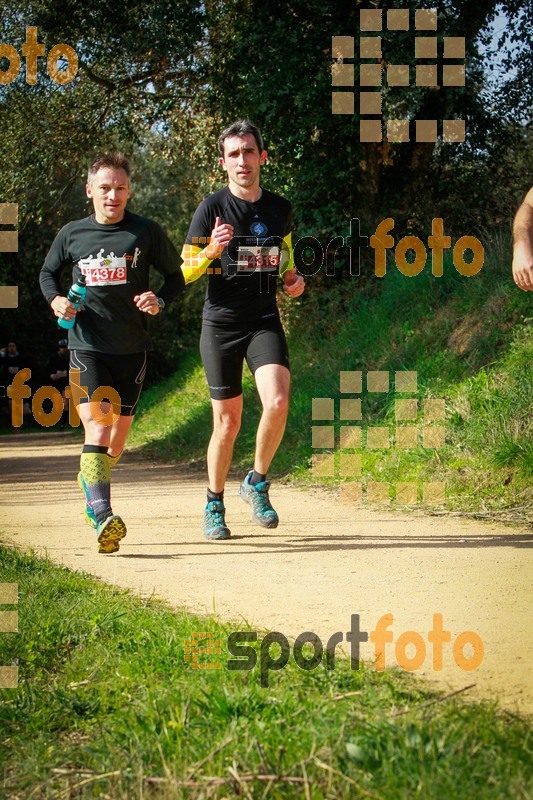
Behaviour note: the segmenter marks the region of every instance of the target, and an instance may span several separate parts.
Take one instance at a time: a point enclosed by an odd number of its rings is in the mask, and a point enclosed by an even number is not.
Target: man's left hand
[[[157,315],[160,310],[155,293],[148,291],[134,297],[134,301],[138,309],[145,313],[152,315]]]
[[[302,276],[294,268],[283,275],[283,287],[287,293],[292,297],[295,298],[301,295],[305,288],[305,282]]]

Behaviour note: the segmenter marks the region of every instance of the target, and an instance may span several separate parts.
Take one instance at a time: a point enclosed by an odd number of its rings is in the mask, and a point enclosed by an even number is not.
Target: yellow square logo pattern
[[[384,11],[380,9],[361,9],[359,13],[360,34],[357,48],[354,36],[332,36],[332,87],[355,86],[355,63],[346,63],[346,59],[354,60],[357,51],[359,60],[359,82],[360,142],[381,142],[385,135],[388,142],[401,143],[410,141],[412,136],[410,128],[414,128],[416,142],[436,142],[439,134],[438,120],[418,120],[411,126],[408,119],[389,119],[384,127],[382,119],[381,90],[385,76],[388,87],[414,87],[465,86],[465,64],[444,63],[439,74],[439,48],[444,60],[464,61],[466,53],[465,37],[444,36],[440,44],[437,36],[438,20],[437,9],[418,9],[401,8]],[[388,32],[414,31],[414,58],[426,63],[416,64],[413,71],[405,64],[387,64],[384,76],[382,66],[382,33],[385,28]],[[356,110],[355,93],[334,91],[332,95],[332,114],[354,114]],[[442,140],[446,143],[463,142],[465,138],[465,120],[442,120]],[[369,94],[376,94],[376,100],[370,100]],[[367,116],[381,119],[363,119]],[[374,92],[368,91],[373,86]]]
[[[3,226],[15,227],[18,223],[18,204],[12,203],[0,203],[0,253],[14,253],[18,252],[18,230],[2,230]],[[18,308],[18,286],[0,286],[0,308]]]
[[[190,665],[193,669],[206,670],[220,669],[221,665],[218,659],[214,662],[205,659],[211,656],[217,656],[221,654],[221,639],[215,638],[215,634],[208,632],[201,632],[193,631],[191,638],[184,641],[184,662]]]
[[[18,611],[11,609],[0,609],[0,634],[7,634],[18,633]],[[10,689],[17,688],[18,684],[18,666],[0,666],[0,689]],[[18,583],[0,583],[0,605],[18,605]]]
[[[370,370],[365,374],[361,371],[351,370],[339,372],[340,398],[312,398],[312,419],[325,424],[313,424],[311,430],[312,449],[317,452],[312,453],[312,475],[318,479],[338,477],[342,479],[340,497],[343,502],[388,504],[394,499],[398,505],[414,505],[421,501],[430,505],[442,505],[445,501],[445,487],[443,483],[431,482],[402,481],[395,483],[369,481],[363,485],[363,451],[374,452],[379,459],[379,451],[395,448],[401,450],[422,448],[435,450],[445,446],[445,401],[441,398],[428,398],[420,401],[415,397],[418,387],[417,371],[401,370],[391,373],[385,370]],[[368,395],[380,393],[389,395],[394,392],[401,396],[393,399],[395,426],[372,424],[363,426],[363,402],[361,397],[347,397],[346,395],[361,395],[365,389]]]

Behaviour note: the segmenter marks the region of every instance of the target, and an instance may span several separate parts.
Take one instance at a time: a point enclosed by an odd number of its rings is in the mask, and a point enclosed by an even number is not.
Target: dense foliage
[[[61,87],[49,78],[45,60],[40,58],[37,85],[27,85],[24,58],[18,79],[0,88],[2,135],[0,142],[0,202],[19,202],[20,249],[17,255],[1,254],[0,283],[20,285],[20,310],[5,313],[0,324],[0,341],[16,336],[22,349],[41,362],[53,344],[56,326],[37,290],[37,273],[55,232],[67,221],[88,211],[83,185],[85,165],[93,152],[117,145],[133,156],[137,168],[132,208],[162,221],[180,249],[191,213],[201,197],[222,183],[214,141],[222,125],[239,116],[249,116],[263,129],[271,158],[263,180],[293,200],[299,235],[313,235],[325,246],[334,236],[348,235],[350,218],[362,219],[364,233],[370,233],[378,220],[391,215],[396,221],[396,234],[425,230],[432,216],[444,216],[447,227],[460,234],[491,230],[507,223],[532,180],[530,122],[533,80],[530,34],[533,22],[530,6],[517,0],[455,0],[438,2],[375,2],[371,7],[439,7],[439,35],[466,36],[466,87],[383,89],[384,115],[413,119],[458,117],[466,119],[468,136],[463,146],[438,143],[360,144],[357,116],[331,114],[332,35],[358,35],[358,9],[370,4],[328,0],[259,3],[254,0],[211,2],[156,0],[79,3],[69,0],[59,5],[48,0],[5,0],[0,21],[0,41],[21,50],[27,25],[35,25],[47,51],[59,42],[71,45],[79,56],[79,72],[73,81]],[[202,288],[197,286],[153,327],[164,353],[176,353],[183,342],[195,340]],[[385,63],[414,63],[413,31],[402,33],[382,32]],[[490,28],[498,13],[505,23],[500,42],[503,55],[497,92],[490,82],[496,54]],[[173,366],[166,355],[159,366],[164,372]],[[323,270],[315,285],[323,284]]]

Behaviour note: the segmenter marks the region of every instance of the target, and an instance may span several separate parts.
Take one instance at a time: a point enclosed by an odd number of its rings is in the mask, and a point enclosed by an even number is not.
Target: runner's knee
[[[241,414],[235,411],[228,411],[226,412],[220,412],[214,416],[214,432],[218,437],[226,439],[235,439],[239,431],[241,422]]]
[[[268,413],[278,416],[283,416],[287,415],[289,407],[289,400],[288,396],[282,393],[277,393],[265,401],[264,410]]]

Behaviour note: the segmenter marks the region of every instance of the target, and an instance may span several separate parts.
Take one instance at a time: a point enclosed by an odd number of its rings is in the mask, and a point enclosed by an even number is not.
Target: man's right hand
[[[57,296],[51,301],[50,305],[56,317],[69,321],[73,319],[77,313],[75,308],[70,302],[67,297],[61,296]]]
[[[223,251],[228,245],[233,237],[233,225],[226,223],[222,223],[220,217],[217,216],[213,230],[212,230],[209,243],[204,250],[206,256],[211,260],[213,260],[220,257]]]

